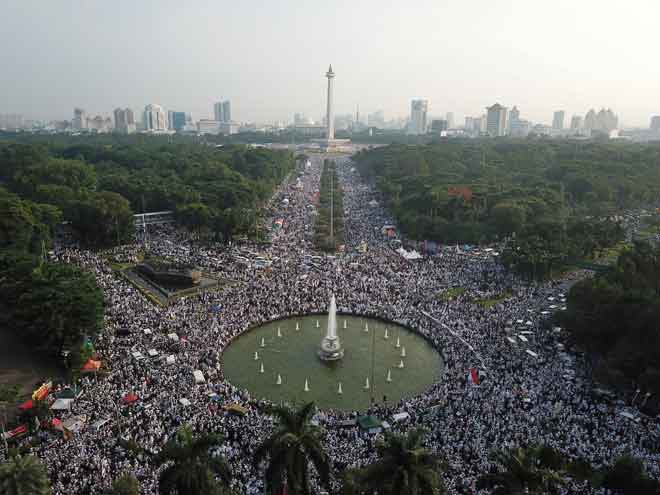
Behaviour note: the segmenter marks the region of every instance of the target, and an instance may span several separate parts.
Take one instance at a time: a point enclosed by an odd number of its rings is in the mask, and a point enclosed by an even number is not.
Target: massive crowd
[[[94,272],[107,297],[106,328],[94,344],[109,374],[82,378],[83,393],[66,415],[85,415],[87,425],[67,441],[53,435],[33,450],[47,465],[56,494],[97,494],[123,472],[133,473],[140,481],[143,494],[156,494],[159,471],[148,454],[157,453],[183,423],[197,432],[219,432],[226,438],[220,450],[229,461],[237,493],[261,494],[263,474],[252,468],[251,454],[272,428],[272,419],[262,412],[261,401],[223,380],[222,351],[233,338],[253,326],[277,317],[326,310],[329,294],[334,291],[339,311],[385,318],[410,327],[426,336],[446,359],[442,378],[422,395],[390,405],[374,404],[370,412],[386,420],[395,412],[409,412],[410,420],[391,424],[395,431],[422,424],[431,431],[427,446],[448,459],[444,477],[450,493],[476,493],[475,480],[492,468],[487,456],[491,450],[519,444],[544,443],[598,466],[609,463],[617,456],[628,452],[643,459],[654,477],[660,477],[660,456],[644,448],[644,440],[656,425],[620,416],[621,405],[603,403],[594,396],[582,359],[562,350],[561,330],[548,324],[548,315],[562,308],[571,279],[531,286],[503,270],[496,261],[496,250],[451,246],[434,255],[410,262],[393,250],[380,231],[383,225],[394,223],[370,187],[362,183],[347,157],[339,158],[346,220],[346,255],[333,257],[312,252],[314,203],[321,171],[321,159],[316,157],[295,177],[281,186],[269,204],[273,220],[282,219],[281,227],[273,227],[271,245],[199,246],[184,233],[162,225],[140,233],[136,243],[103,253],[61,248],[53,255],[59,260],[79,264]],[[218,290],[183,298],[164,308],[153,305],[134,287],[111,271],[110,262],[132,262],[145,247],[151,252],[196,265],[231,282]],[[340,422],[357,412],[321,411],[317,419],[324,427],[323,441],[336,470],[365,465],[376,459],[374,446],[380,435],[360,431],[357,427],[339,427]],[[227,403],[238,403],[248,411],[245,416],[232,415],[217,406],[213,393]],[[571,481],[565,488],[567,493],[590,493],[586,485]],[[474,298],[496,298],[508,296],[493,306],[473,304]],[[451,300],[437,296],[453,286],[464,289]],[[469,368],[478,368],[480,386],[467,383]],[[273,262],[268,268],[258,268],[248,261],[260,256]],[[205,384],[195,384],[192,370],[201,370],[207,379]],[[123,399],[130,392],[139,399],[128,405]],[[99,419],[109,420],[103,427],[90,426]],[[131,450],[127,441],[133,441],[143,452]],[[368,247],[365,253],[354,250],[361,243]],[[175,363],[165,363],[168,355],[175,356]],[[124,441],[113,433],[118,428]],[[159,356],[148,356],[153,348]]]

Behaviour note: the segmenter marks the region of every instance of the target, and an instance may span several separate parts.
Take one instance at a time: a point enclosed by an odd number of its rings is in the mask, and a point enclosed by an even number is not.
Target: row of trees
[[[660,483],[647,475],[641,460],[628,456],[619,457],[612,465],[599,469],[594,469],[586,461],[579,459],[570,459],[551,447],[544,445],[523,448],[518,447],[492,452],[491,459],[494,467],[490,472],[483,475],[477,484],[477,488],[487,489],[494,495],[541,495],[566,493],[566,480],[570,479],[579,484],[585,484],[597,489],[602,488],[624,495],[656,495],[660,490]]]
[[[37,136],[32,143],[0,143],[0,178],[10,190],[36,203],[52,205],[60,211],[62,219],[69,221],[87,245],[105,246],[123,242],[131,238],[134,212],[173,210],[183,225],[191,230],[210,232],[225,240],[251,226],[242,219],[254,217],[260,203],[269,197],[273,189],[296,165],[291,153],[236,145],[218,148],[186,142],[171,144],[156,139],[124,144],[122,137],[110,138],[103,144],[92,139],[87,142],[79,142],[73,137],[68,141],[61,138],[46,144]]]
[[[620,240],[622,233],[613,223],[604,221],[624,209],[656,201],[660,196],[660,146],[656,144],[642,145],[638,144],[535,140],[453,140],[429,145],[394,145],[361,151],[354,158],[357,168],[364,177],[376,185],[387,204],[396,216],[404,234],[413,239],[438,241],[444,243],[475,243],[506,239],[515,235],[516,243],[510,264],[520,267],[533,266],[528,272],[546,273],[561,259],[587,256]],[[545,246],[544,252],[537,252],[537,246]]]
[[[339,182],[336,169],[336,162],[327,159],[324,161],[319,188],[319,204],[317,220],[316,220],[314,241],[317,248],[328,251],[335,251],[338,247],[344,243],[344,224],[343,191]]]
[[[632,383],[644,390],[656,394],[660,393],[660,332],[657,325],[660,320],[660,249],[646,242],[637,242],[633,248],[622,252],[612,270],[573,285],[567,299],[567,311],[561,315],[561,321],[567,328],[574,343],[594,357],[598,374],[615,384],[628,386]]]
[[[30,348],[57,357],[64,348],[76,348],[85,335],[92,336],[102,327],[104,306],[103,295],[92,274],[86,272],[72,265],[49,262],[46,254],[51,247],[53,234],[61,217],[56,207],[22,199],[0,187],[0,325],[11,330],[30,343]]]

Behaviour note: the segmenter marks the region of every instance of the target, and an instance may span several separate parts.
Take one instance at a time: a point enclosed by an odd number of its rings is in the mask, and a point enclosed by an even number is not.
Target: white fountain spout
[[[327,331],[325,336],[322,340],[318,354],[321,359],[327,361],[337,360],[343,358],[344,352],[337,334],[336,307],[335,295],[332,295],[330,301],[328,313],[327,327]]]
[[[280,338],[282,337],[282,335],[280,327],[278,325],[277,332],[277,337]]]
[[[385,340],[388,340],[389,339],[388,330],[389,329],[385,328],[384,337]]]
[[[396,346],[394,347],[399,348],[400,348],[401,344],[400,346],[400,339],[401,338],[397,337]]]
[[[398,366],[398,368],[402,369],[403,367],[404,369],[404,364],[403,360],[400,360],[400,362]]]
[[[260,369],[260,373],[263,374],[264,372],[264,367],[263,362],[261,362]]]
[[[319,320],[316,320],[316,328],[320,328],[320,325]]]
[[[258,351],[255,351],[254,355],[254,359],[255,361],[259,360],[259,358]]]
[[[402,347],[401,352],[401,357],[406,357],[406,352],[405,347],[406,346]]]
[[[308,382],[308,379],[305,379],[304,391],[307,392],[311,391],[310,390]]]
[[[342,385],[341,381],[340,383],[339,381],[338,388],[338,394],[343,394]]]
[[[300,330],[299,323],[296,323],[296,325],[295,330],[298,331]]]
[[[347,327],[347,322],[345,319],[343,322],[343,328],[346,329]]]
[[[281,385],[282,383],[282,379],[280,374],[277,375],[277,379],[276,383],[277,385]]]
[[[364,389],[367,390],[371,387],[370,386],[369,378],[367,377],[365,382]]]
[[[265,346],[265,340],[262,336],[261,343],[262,344],[260,344],[263,349]]]
[[[391,374],[391,370],[388,369],[387,377],[386,380],[387,382],[391,382],[392,380]]]
[[[369,331],[368,323],[365,323],[365,326],[364,331],[367,332]]]

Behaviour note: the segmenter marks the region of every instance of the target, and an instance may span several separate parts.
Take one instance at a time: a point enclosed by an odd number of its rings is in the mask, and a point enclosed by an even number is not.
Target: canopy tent
[[[155,349],[149,349],[148,351],[148,355],[151,357],[157,357],[159,354],[157,350]]]
[[[82,429],[85,423],[87,418],[84,416],[74,416],[67,419],[62,422],[63,428],[70,432],[77,433]]]
[[[248,411],[247,409],[239,404],[235,403],[232,403],[225,406],[225,410],[231,413],[233,413],[242,416],[246,415]]]
[[[71,409],[71,405],[74,401],[74,399],[70,399],[62,398],[56,400],[51,407],[51,410],[69,410]]]
[[[139,399],[138,395],[133,392],[129,392],[122,398],[122,402],[125,404],[131,404],[135,402]]]
[[[174,355],[170,355],[166,357],[166,364],[171,365],[175,363],[176,361],[176,359]]]
[[[70,388],[72,387],[67,387],[62,390],[54,394],[56,399],[74,399],[78,397],[83,392],[76,387]]]
[[[84,373],[97,372],[100,368],[102,364],[100,360],[95,360],[90,358],[82,367],[80,372]]]
[[[179,398],[179,403],[185,407],[187,407],[191,405],[191,402],[186,398],[181,398],[180,400]]]
[[[33,400],[43,400],[48,394],[52,388],[52,382],[46,382],[41,385],[38,389],[33,392],[32,397]]]
[[[421,259],[422,255],[418,253],[418,252],[414,250],[410,251],[406,251],[406,250],[402,248],[399,248],[395,251],[399,254],[405,259],[408,260],[414,260]]]
[[[194,379],[196,384],[201,384],[205,383],[205,379],[203,374],[201,370],[194,370],[193,373]]]
[[[393,415],[392,414],[392,419],[394,422],[398,422],[403,421],[409,418],[410,418],[410,416],[408,412],[400,412],[402,413],[397,413]]]
[[[28,400],[19,406],[19,409],[23,411],[26,411],[32,409],[34,406],[34,404],[32,400]]]
[[[357,418],[357,422],[360,428],[370,433],[379,433],[382,428],[382,423],[379,419],[374,416],[369,415],[367,416],[361,416]]]
[[[173,342],[179,343],[179,338],[177,334],[175,333],[170,333],[167,335],[169,339]]]

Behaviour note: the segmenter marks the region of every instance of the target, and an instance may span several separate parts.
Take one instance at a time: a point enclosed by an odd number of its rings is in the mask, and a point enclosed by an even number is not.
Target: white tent
[[[528,349],[527,348],[526,353],[527,353],[531,356],[535,358],[538,358],[538,354]]]
[[[179,340],[178,335],[175,333],[169,333],[168,336],[168,338],[174,342],[178,342]]]
[[[151,357],[155,357],[159,355],[158,351],[154,349],[150,349],[149,351],[148,349],[148,355]]]
[[[176,359],[174,355],[168,355],[166,359],[166,364],[171,365],[175,363],[176,361]]]
[[[51,406],[51,410],[70,410],[71,406],[71,405],[74,401],[74,399],[60,398],[55,401]]]
[[[392,416],[392,420],[395,422],[400,422],[405,420],[409,418],[410,417],[409,413],[405,412],[400,412],[402,413],[397,413],[393,415]]]
[[[205,383],[205,379],[203,374],[201,370],[194,370],[193,373],[195,381],[196,384],[200,384]]]
[[[179,399],[179,403],[185,407],[187,407],[191,405],[191,403],[188,399],[184,398],[180,398],[182,399]]]

